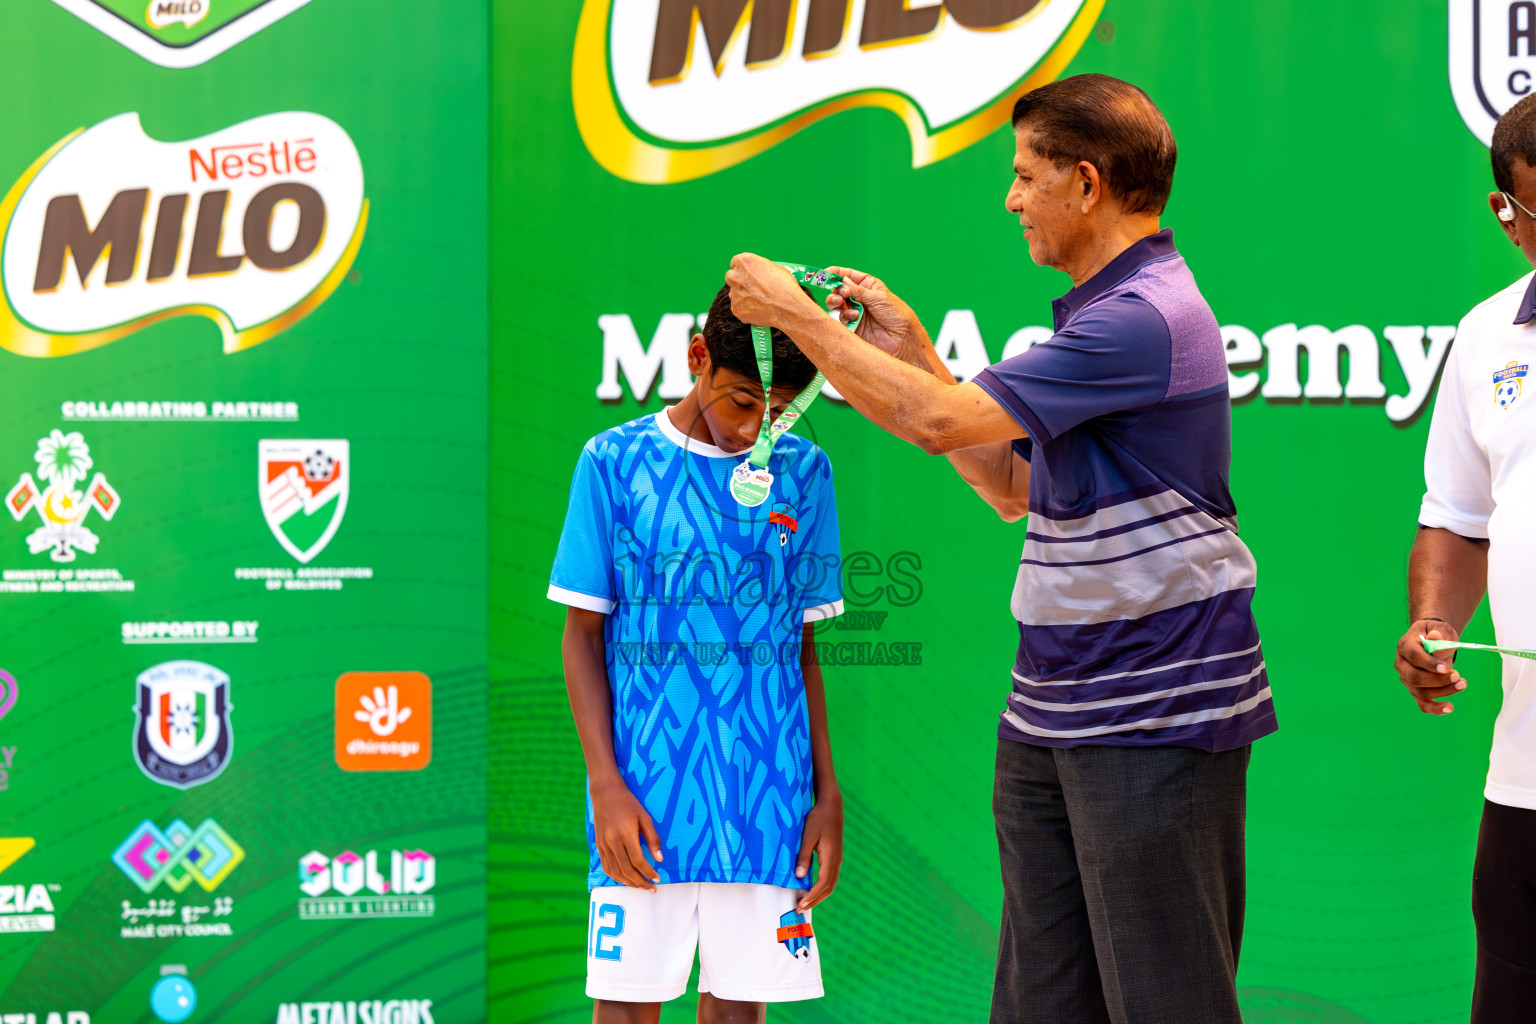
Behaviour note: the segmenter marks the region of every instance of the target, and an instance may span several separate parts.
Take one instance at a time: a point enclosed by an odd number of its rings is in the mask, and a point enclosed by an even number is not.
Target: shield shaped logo
[[[1526,3],[1494,3],[1487,0],[1449,0],[1449,74],[1452,93],[1465,124],[1486,145],[1490,144],[1494,126],[1501,115],[1536,87],[1536,9]]]
[[[259,485],[263,515],[277,540],[299,562],[308,563],[326,547],[340,526],[346,510],[350,480],[349,442],[345,440],[263,440],[259,442]]]
[[[135,757],[144,773],[158,782],[184,789],[213,780],[227,766],[233,742],[229,726],[229,676],[215,666],[188,660],[166,662],[148,669],[138,677],[137,722],[134,747]]]
[[[54,0],[55,3],[147,60],[167,68],[186,68],[204,63],[307,4],[310,0]]]

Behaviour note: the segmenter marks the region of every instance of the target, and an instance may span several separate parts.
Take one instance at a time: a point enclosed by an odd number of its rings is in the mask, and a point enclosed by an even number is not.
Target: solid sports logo
[[[20,523],[29,511],[35,511],[42,524],[26,538],[32,555],[48,551],[54,562],[73,562],[79,549],[94,555],[100,538],[84,524],[93,509],[105,520],[112,519],[121,501],[102,472],[96,472],[88,487],[80,489],[94,465],[88,446],[79,432],[64,433],[56,428],[49,435],[39,440],[34,456],[40,487],[29,472],[23,472],[6,496],[6,506],[15,520]]]
[[[309,2],[305,0],[53,0],[57,4],[152,63],[171,68],[184,68],[199,65],[241,42]]]
[[[1016,97],[1057,77],[1076,53],[1102,9],[1104,0],[942,0],[920,6],[895,0],[586,0],[578,26],[572,73],[573,100],[579,129],[590,152],[610,173],[635,182],[662,183],[689,180],[719,171],[759,154],[820,119],[856,107],[880,107],[903,119],[912,140],[914,167],[931,163],[963,150],[1006,122]]]
[[[382,874],[378,851],[370,849],[364,856],[348,849],[333,859],[313,850],[300,858],[298,865],[299,888],[305,894],[299,903],[300,920],[430,917],[435,914],[435,899],[430,894],[436,883],[436,859],[424,850],[389,851],[389,875]]]
[[[1465,125],[1486,145],[1491,144],[1493,129],[1500,116],[1536,87],[1536,7],[1528,3],[1493,3],[1482,0],[1449,0],[1449,75],[1452,94]]]
[[[179,895],[195,881],[204,891],[213,892],[246,857],[243,848],[211,818],[194,829],[178,818],[164,832],[149,820],[142,821],[113,853],[111,860],[145,894],[153,892],[163,883]]]
[[[322,551],[334,536],[346,512],[350,481],[349,443],[345,440],[261,440],[258,447],[259,479],[261,506],[265,520],[280,544],[299,562],[307,563]]]
[[[227,768],[231,752],[229,676],[216,667],[195,661],[181,660],[158,664],[139,675],[134,755],[142,771],[154,781],[184,789],[211,781]]]
[[[258,117],[186,142],[160,142],[147,136],[136,113],[122,114],[67,136],[36,160],[0,202],[0,291],[0,348],[35,357],[68,355],[105,345],[173,316],[204,316],[219,326],[225,353],[257,345],[299,322],[330,296],[351,266],[364,234],[368,209],[358,151],[342,127],[317,113],[285,112]]]

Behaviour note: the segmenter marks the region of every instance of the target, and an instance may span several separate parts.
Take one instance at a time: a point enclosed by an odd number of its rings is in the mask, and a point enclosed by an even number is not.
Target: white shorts
[[[628,1002],[663,1002],[684,995],[697,947],[700,962],[699,989],[727,1001],[770,1002],[817,998],[823,995],[819,949],[810,927],[811,912],[799,915],[794,908],[805,892],[763,884],[739,883],[675,883],[658,885],[656,893],[625,886],[603,886],[591,891],[587,953],[587,997],[595,999]]]

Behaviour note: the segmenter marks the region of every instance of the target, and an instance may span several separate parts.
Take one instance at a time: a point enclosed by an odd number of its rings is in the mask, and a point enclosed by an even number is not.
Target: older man
[[[1472,309],[1460,323],[1436,400],[1425,459],[1426,490],[1410,559],[1408,587],[1411,625],[1398,642],[1396,667],[1411,696],[1425,713],[1443,715],[1453,710],[1446,698],[1466,687],[1449,654],[1427,655],[1420,638],[1456,640],[1487,593],[1498,643],[1519,648],[1536,647],[1536,623],[1530,598],[1536,566],[1536,535],[1530,524],[1536,512],[1536,397],[1523,394],[1536,380],[1528,372],[1536,357],[1536,279],[1528,273]],[[1503,663],[1503,704],[1495,725],[1473,875],[1472,910],[1478,932],[1472,1018],[1474,1024],[1512,1024],[1536,1019],[1536,662],[1510,657]],[[1518,102],[1496,123],[1490,158],[1496,187],[1487,200],[1505,235],[1536,266],[1536,95]]]
[[[993,804],[1004,885],[1003,918],[992,1011],[993,1022],[1119,1022],[1240,1023],[1234,981],[1243,921],[1245,796],[1250,744],[1276,727],[1251,601],[1256,565],[1240,539],[1229,489],[1230,413],[1224,350],[1217,323],[1159,218],[1171,189],[1177,149],[1165,119],[1142,90],[1104,75],[1082,75],[1045,86],[1019,99],[1012,116],[1017,142],[1007,209],[1018,216],[1034,262],[1068,273],[1074,287],[1054,304],[1055,336],[961,384],[948,374],[913,312],[879,281],[852,270],[842,294],[866,305],[862,344],[840,329],[776,265],[751,254],[738,255],[727,279],[739,318],[784,329],[858,410],[895,435],[950,459],[965,480],[1006,520],[1030,519],[1011,603],[1021,637],[999,733]]]

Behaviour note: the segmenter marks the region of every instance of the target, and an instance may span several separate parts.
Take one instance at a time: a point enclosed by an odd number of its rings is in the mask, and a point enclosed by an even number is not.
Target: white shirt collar
[[[655,419],[658,428],[665,437],[684,450],[710,458],[740,459],[746,456],[746,452],[729,453],[716,446],[702,442],[683,433],[671,420],[669,411],[673,406],[664,409],[657,413]]]

